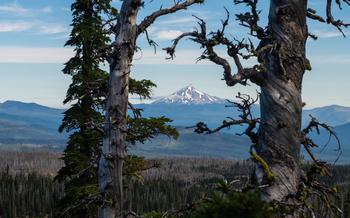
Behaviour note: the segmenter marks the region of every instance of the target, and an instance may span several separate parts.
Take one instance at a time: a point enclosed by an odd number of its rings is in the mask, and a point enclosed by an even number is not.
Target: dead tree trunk
[[[200,44],[204,51],[198,60],[207,59],[222,67],[224,71],[223,76],[227,86],[246,85],[248,80],[261,88],[260,103],[261,115],[260,119],[253,118],[250,108],[256,101],[251,98],[241,94],[237,96],[243,103],[233,103],[242,113],[238,119],[230,118],[224,121],[222,125],[214,129],[210,129],[207,125],[201,122],[196,125],[196,133],[213,133],[234,125],[247,125],[247,130],[243,133],[251,139],[252,143],[251,149],[252,159],[257,163],[255,173],[262,191],[262,198],[267,201],[277,201],[281,203],[293,204],[300,200],[299,188],[304,184],[310,186],[312,178],[303,173],[300,164],[300,153],[302,144],[317,166],[325,170],[324,164],[315,158],[310,149],[316,145],[311,139],[306,136],[312,129],[321,127],[337,138],[334,132],[325,124],[321,124],[313,118],[307,128],[301,131],[301,119],[303,103],[301,95],[303,77],[305,70],[311,70],[310,64],[306,57],[306,42],[309,35],[315,40],[316,36],[309,34],[306,21],[307,17],[316,21],[332,24],[342,33],[342,27],[350,27],[350,25],[340,20],[335,20],[332,15],[332,0],[327,0],[326,12],[327,20],[316,14],[316,10],[307,7],[308,0],[270,0],[269,22],[267,28],[259,27],[259,16],[260,12],[257,8],[258,0],[234,0],[234,4],[244,4],[250,8],[249,12],[236,14],[236,18],[241,25],[250,29],[250,35],[255,37],[261,41],[257,49],[251,40],[241,40],[227,38],[224,33],[229,22],[230,15],[227,9],[227,19],[223,21],[221,29],[208,33],[205,21],[199,18],[199,27],[191,32],[184,33],[175,39],[171,47],[165,48],[170,58],[174,58],[176,48],[181,39],[188,37],[195,42]],[[234,63],[237,71],[234,75],[230,62],[225,58],[220,56],[214,49],[219,46],[225,46],[229,57]],[[255,56],[260,63],[248,68],[243,67],[240,58],[248,59]],[[296,212],[289,217],[298,217],[300,213]],[[323,186],[318,184],[316,190],[323,190]],[[335,1],[336,5],[341,6],[342,1]],[[256,133],[255,128],[259,123],[259,128]],[[319,172],[311,172],[312,175]],[[301,199],[305,199],[303,195]]]
[[[260,185],[268,185],[263,190],[263,198],[268,201],[274,200],[285,201],[297,192],[300,174],[299,157],[301,142],[301,119],[302,105],[301,92],[303,75],[308,64],[305,54],[305,46],[308,35],[306,20],[307,6],[307,0],[271,0],[268,26],[267,31],[258,25],[259,16],[256,0],[244,1],[236,0],[236,4],[244,3],[251,7],[251,12],[236,15],[243,26],[251,27],[251,34],[262,41],[256,50],[253,45],[236,40],[232,41],[223,35],[229,19],[229,13],[220,30],[207,34],[206,23],[200,19],[200,30],[184,33],[174,40],[173,46],[165,49],[173,58],[177,44],[182,38],[189,37],[194,41],[202,45],[205,49],[200,59],[208,59],[224,68],[224,79],[229,87],[238,84],[247,85],[247,79],[261,87],[261,97],[260,101],[261,115],[260,126],[257,134],[251,131],[255,128],[256,121],[241,116],[242,120],[228,120],[219,128],[212,130],[201,124],[197,126],[197,132],[203,132],[212,133],[229,126],[245,123],[249,126],[245,133],[252,139],[254,151],[252,149],[252,154],[257,163],[256,174]],[[239,60],[242,56],[241,49],[250,51],[252,56],[257,56],[260,64],[250,68],[244,68]],[[229,61],[219,56],[214,48],[219,45],[227,46],[227,55],[234,60],[238,73],[233,74]]]
[[[307,0],[271,0],[270,7],[268,31],[272,39],[262,43],[262,46],[270,45],[274,46],[273,52],[265,52],[264,57],[265,65],[267,69],[261,87],[261,96],[260,103],[262,124],[259,129],[258,134],[258,141],[257,152],[268,164],[275,179],[269,186],[263,190],[263,197],[267,200],[285,201],[297,192],[300,175],[300,149],[301,117],[303,104],[301,96],[303,75],[308,64],[305,54],[305,46],[308,35],[306,20]],[[260,182],[265,183],[267,182],[261,169],[257,169],[257,174]]]
[[[106,204],[99,209],[99,217],[104,218],[122,217],[123,203],[123,180],[122,176],[123,166],[123,160],[126,154],[127,111],[128,107],[129,82],[130,68],[135,49],[135,44],[137,32],[136,17],[142,0],[126,0],[123,4],[120,13],[120,18],[117,28],[118,32],[115,43],[115,50],[110,63],[110,69],[109,88],[106,111],[105,132],[103,143],[102,154],[99,165],[99,188],[105,199],[110,199],[111,203]]]
[[[113,55],[109,58],[110,66],[110,74],[106,110],[106,117],[104,131],[105,133],[101,157],[99,165],[99,188],[103,198],[104,202],[99,211],[99,217],[104,218],[123,217],[123,205],[124,201],[123,194],[123,160],[126,155],[127,118],[130,70],[132,63],[132,59],[136,49],[136,40],[139,35],[147,31],[147,29],[158,17],[186,9],[193,4],[202,3],[204,0],[195,0],[175,1],[173,6],[168,8],[162,8],[152,13],[137,25],[136,21],[139,8],[143,4],[141,0],[124,0],[120,12],[117,25],[113,31],[116,32],[116,39],[113,44]],[[146,36],[150,46],[156,44]]]

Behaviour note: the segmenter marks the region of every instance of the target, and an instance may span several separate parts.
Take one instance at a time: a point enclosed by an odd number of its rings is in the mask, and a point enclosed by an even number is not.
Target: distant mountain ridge
[[[30,144],[53,145],[64,145],[66,141],[67,135],[58,133],[58,128],[61,122],[64,110],[52,108],[33,103],[25,103],[17,101],[7,101],[0,104],[0,144]]]
[[[328,106],[320,107],[307,110],[303,110],[304,119],[310,119],[309,115],[311,115],[317,118],[320,122],[324,122],[329,124],[333,126],[344,125],[342,124],[350,123],[350,107],[341,106],[337,105],[330,105]]]
[[[220,98],[212,96],[197,90],[192,86],[188,86],[169,96],[160,101],[149,104],[134,105],[144,110],[143,114],[147,117],[166,116],[174,120],[171,124],[178,127],[180,131],[180,139],[175,142],[163,137],[156,138],[144,145],[139,145],[135,152],[142,154],[158,154],[171,155],[175,154],[200,155],[228,156],[233,157],[233,152],[239,156],[246,152],[246,148],[250,143],[246,140],[234,134],[243,132],[245,126],[237,126],[223,132],[214,136],[198,136],[191,130],[182,127],[188,127],[202,121],[206,123],[211,127],[215,127],[221,124],[226,117],[238,118],[240,114],[235,108],[225,106],[228,102]],[[48,145],[59,146],[62,150],[66,144],[67,134],[59,134],[58,128],[62,120],[64,110],[52,108],[33,103],[26,103],[15,101],[7,101],[0,104],[0,144],[25,144]],[[335,105],[331,105],[303,111],[303,121],[304,125],[308,122],[310,114],[320,120],[334,126],[334,130],[337,132],[342,144],[346,149],[350,149],[350,107],[346,107]],[[320,136],[313,135],[321,145],[328,140],[328,135],[324,134]],[[259,105],[253,105],[252,112],[255,117],[259,117]],[[350,152],[343,152],[343,155],[347,157],[350,163]],[[335,144],[334,140],[330,141]]]

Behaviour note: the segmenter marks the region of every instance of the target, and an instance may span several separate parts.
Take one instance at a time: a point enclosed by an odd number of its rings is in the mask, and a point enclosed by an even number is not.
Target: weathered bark
[[[300,148],[302,144],[319,167],[324,167],[312,154],[309,149],[315,145],[313,141],[306,137],[312,128],[317,128],[321,126],[334,135],[333,131],[327,125],[318,123],[314,118],[306,129],[301,130],[301,118],[303,105],[301,96],[303,76],[306,69],[310,70],[311,66],[305,55],[305,50],[308,33],[306,21],[307,17],[318,21],[325,22],[323,18],[317,15],[315,11],[307,8],[307,0],[270,0],[269,24],[266,29],[259,26],[259,11],[257,7],[258,0],[234,0],[234,4],[244,4],[250,7],[250,12],[235,14],[241,25],[250,28],[250,34],[262,41],[256,49],[252,42],[247,43],[235,40],[231,41],[223,35],[229,20],[229,12],[226,20],[222,21],[222,28],[208,34],[205,21],[199,18],[199,28],[191,32],[184,33],[175,39],[172,46],[164,49],[173,59],[177,45],[181,39],[188,37],[205,49],[198,60],[207,59],[220,66],[224,69],[224,79],[229,87],[238,84],[246,85],[248,80],[261,88],[260,104],[261,112],[260,119],[253,119],[249,111],[252,104],[249,97],[245,99],[242,95],[237,95],[244,102],[236,105],[243,113],[238,120],[230,119],[224,121],[222,125],[214,129],[209,129],[205,123],[197,123],[195,132],[200,133],[213,133],[230,126],[244,123],[249,125],[244,133],[250,138],[253,144],[250,151],[257,164],[255,172],[262,191],[262,198],[267,201],[274,201],[295,206],[300,205],[299,185],[305,184],[305,175],[302,171],[300,164]],[[332,0],[327,0],[327,22],[335,26],[341,31],[341,27],[350,26],[339,20],[335,21],[331,13]],[[227,53],[234,61],[237,71],[234,75],[230,62],[216,53],[214,48],[221,45],[227,46]],[[260,64],[250,68],[243,68],[239,58],[248,58],[256,56]],[[257,123],[260,128],[257,133],[253,131]],[[300,213],[296,212],[289,217],[298,217]],[[244,50],[248,51],[249,55],[244,55]],[[341,1],[335,1],[339,6]],[[304,181],[300,182],[302,177]]]
[[[275,180],[269,182],[263,169],[257,168],[256,174],[262,184],[268,183],[271,185],[263,189],[263,198],[268,201],[274,200],[281,201],[288,201],[288,198],[296,194],[298,188],[300,175],[300,148],[301,144],[300,140],[301,126],[302,101],[301,96],[303,75],[308,62],[305,56],[305,45],[308,34],[306,20],[307,0],[271,0],[270,7],[268,33],[273,37],[262,42],[262,46],[269,44],[274,44],[274,50],[266,52],[264,56],[265,65],[267,69],[266,74],[261,85],[261,97],[260,101],[261,115],[261,120],[263,124],[259,126],[257,152],[268,164]]]
[[[111,199],[111,202],[106,202],[99,208],[99,217],[104,218],[119,217],[123,217],[123,160],[126,155],[127,114],[128,106],[129,82],[130,68],[132,64],[132,60],[136,47],[136,40],[139,35],[147,30],[147,29],[157,18],[177,11],[186,9],[193,4],[202,3],[204,0],[188,0],[175,3],[172,7],[166,8],[162,8],[148,16],[137,26],[136,20],[139,9],[142,4],[142,0],[124,0],[120,12],[117,26],[114,30],[117,35],[114,45],[114,54],[109,58],[110,66],[110,74],[107,101],[106,110],[106,117],[104,130],[105,132],[101,157],[99,165],[99,189],[103,196],[104,201]]]
[[[105,200],[109,199],[113,202],[106,204],[99,209],[99,217],[103,218],[122,217],[123,205],[123,181],[122,183],[123,160],[126,154],[126,141],[127,115],[129,87],[129,77],[132,58],[134,54],[137,31],[136,19],[139,8],[141,4],[141,0],[125,0],[120,11],[120,19],[118,22],[118,34],[115,43],[115,51],[110,64],[109,91],[107,101],[105,128],[105,134],[103,142],[102,154],[99,166],[99,185],[100,191],[104,196]]]

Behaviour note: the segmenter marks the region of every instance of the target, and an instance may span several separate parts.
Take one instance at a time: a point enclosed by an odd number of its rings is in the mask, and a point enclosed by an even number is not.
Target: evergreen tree
[[[108,75],[100,66],[108,57],[108,53],[109,31],[104,29],[105,21],[101,18],[104,12],[114,17],[118,16],[115,10],[111,7],[110,0],[99,1],[85,0],[77,0],[72,6],[73,15],[72,32],[65,46],[74,46],[76,54],[66,64],[62,72],[72,76],[72,83],[68,89],[65,104],[71,103],[71,107],[64,113],[64,118],[58,131],[71,133],[63,157],[65,165],[58,173],[56,179],[65,184],[65,196],[60,200],[61,212],[60,216],[83,217],[96,217],[98,207],[101,202],[98,187],[97,171],[103,137],[104,114]],[[127,127],[127,140],[129,144],[134,145],[138,142],[142,143],[160,133],[173,137],[177,137],[177,130],[167,125],[171,120],[165,117],[153,118],[143,118],[141,109],[136,108],[129,102],[130,114]],[[126,156],[125,161],[125,168],[122,172],[127,178],[133,176],[140,177],[140,172],[151,167],[144,159],[134,156]],[[150,98],[152,88],[157,86],[149,80],[138,81],[130,78],[130,94],[137,95],[142,99]]]
[[[98,128],[98,124],[103,122],[103,115],[102,115],[104,100],[103,88],[108,78],[108,74],[100,68],[100,63],[105,60],[97,56],[100,49],[106,46],[109,40],[108,36],[103,29],[103,20],[100,14],[110,9],[110,0],[102,0],[98,1],[88,0],[77,0],[71,7],[73,16],[72,27],[70,38],[65,45],[74,47],[75,55],[65,64],[64,73],[72,76],[72,83],[69,88],[64,103],[72,105],[64,114],[64,118],[59,129],[60,132],[66,131],[70,133],[69,140],[62,159],[64,160],[65,165],[58,173],[56,179],[65,183],[65,197],[61,200],[62,214],[66,216],[70,215],[74,217],[91,217],[95,212],[97,207],[93,204],[94,200],[98,193],[97,182],[97,162],[103,134]]]

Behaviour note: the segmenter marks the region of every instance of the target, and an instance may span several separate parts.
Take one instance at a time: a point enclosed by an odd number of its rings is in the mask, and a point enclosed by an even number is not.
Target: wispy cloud
[[[193,25],[195,24],[194,22],[196,21],[194,17],[184,17],[182,18],[170,19],[161,21],[160,23],[159,21],[159,24],[164,25],[181,24],[187,24],[189,23]]]
[[[68,30],[67,26],[60,24],[55,23],[51,24],[44,24],[39,26],[39,34],[43,34],[47,35],[56,34],[67,33],[68,31]]]
[[[343,37],[343,35],[340,31],[336,30],[316,30],[311,33],[314,33],[317,37],[322,38],[330,38]],[[346,36],[350,35],[350,33],[348,32],[344,32]]]
[[[170,40],[174,39],[183,33],[182,31],[176,30],[161,30],[161,31],[154,33],[157,39],[162,40]]]
[[[23,14],[28,12],[29,10],[20,6],[16,4],[8,4],[6,5],[0,5],[0,12],[10,13]]]
[[[18,47],[0,47],[0,63],[63,63],[68,62],[69,58],[73,56],[73,50],[69,48],[46,48],[48,47],[40,48]]]
[[[34,20],[34,21],[29,22],[22,20],[18,20],[20,21],[4,21],[0,22],[0,32],[20,32],[30,30],[35,34],[42,35],[48,35],[63,34],[68,35],[69,26],[58,23],[45,23],[41,21]]]
[[[0,5],[0,13],[7,13],[19,15],[34,15],[38,13],[50,13],[53,11],[52,7],[48,6],[41,8],[25,8],[15,3],[13,4],[6,4]]]
[[[73,50],[69,48],[28,47],[8,46],[0,47],[0,63],[63,63],[67,61],[73,54]],[[143,50],[135,54],[134,59],[134,64],[190,64],[188,65],[196,64],[196,58],[200,55],[200,51],[196,50],[191,50],[181,51],[177,52],[177,57],[173,60],[166,60],[167,56],[164,51],[160,51],[155,54],[153,50]],[[201,64],[210,64],[206,60],[198,63]]]
[[[0,47],[0,63],[64,63],[68,61],[72,57],[74,53],[72,48],[61,48],[39,47],[22,47],[8,46]],[[192,49],[194,50],[179,50],[176,54],[176,58],[173,60],[166,59],[169,57],[165,52],[160,50],[155,54],[153,50],[143,50],[136,53],[134,57],[134,64],[170,65],[212,65],[212,63],[206,60],[197,63],[197,59],[201,54],[200,50]],[[219,55],[230,60],[227,56],[224,51],[217,51]],[[249,66],[254,62],[250,61],[248,62],[246,61],[242,65]]]
[[[33,23],[27,22],[23,22],[19,21],[21,22],[0,22],[0,32],[18,32],[27,30],[33,27],[34,25]]]
[[[143,50],[136,53],[134,57],[134,65],[140,64],[163,65],[213,65],[213,63],[207,60],[197,61],[198,57],[201,57],[202,51],[198,49],[188,49],[186,50],[179,50],[176,52],[176,56],[173,60],[169,59],[169,55],[168,55],[163,51],[159,49],[155,55],[154,50]],[[222,57],[227,59],[231,63],[233,67],[235,66],[233,62],[230,57],[226,54],[225,50],[217,50],[217,53]],[[257,63],[253,58],[248,60],[242,60],[242,64],[245,66],[251,66]]]
[[[46,23],[42,20],[40,20],[36,17],[53,12],[53,8],[50,6],[34,8],[24,7],[16,3],[11,4],[0,4],[0,15],[5,14],[6,20],[0,20],[0,32],[16,32],[25,31],[31,29],[36,32],[40,34],[53,34],[65,32],[67,28],[64,28],[63,25]]]

